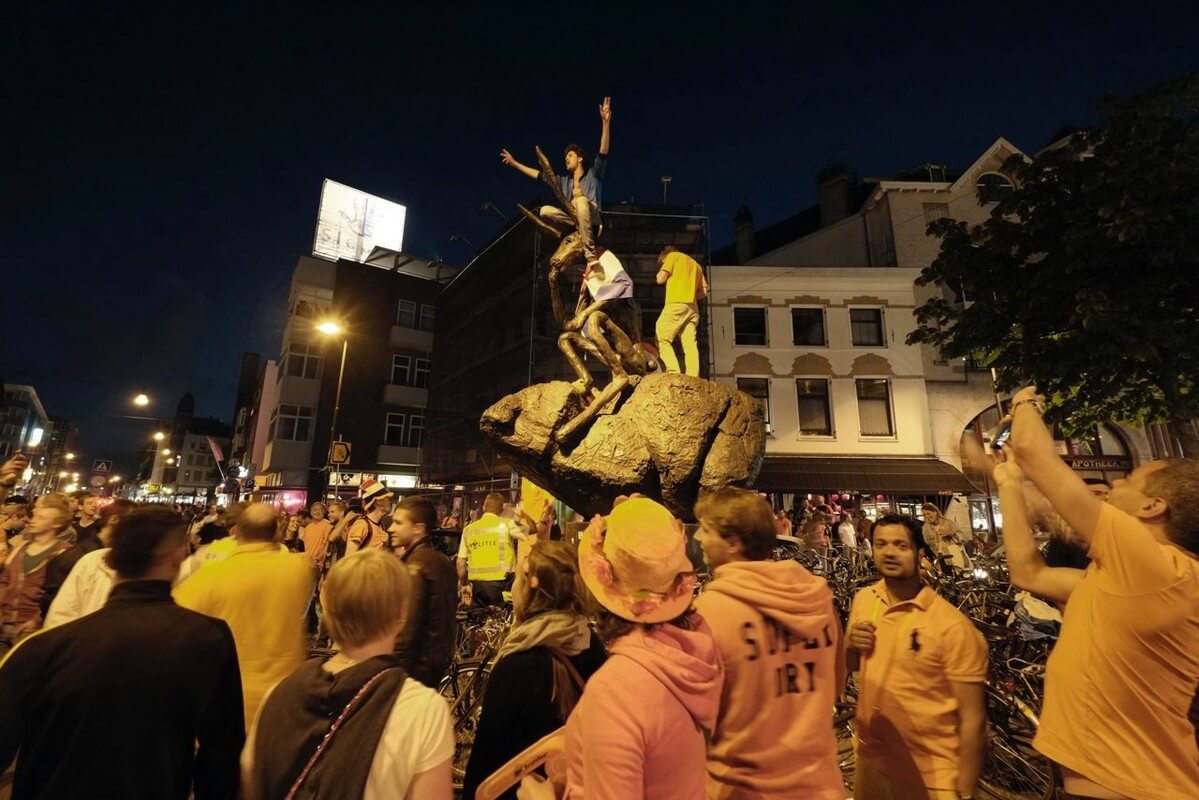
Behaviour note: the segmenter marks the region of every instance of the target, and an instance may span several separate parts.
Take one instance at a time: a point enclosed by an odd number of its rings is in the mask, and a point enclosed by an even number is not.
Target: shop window
[[[890,397],[889,381],[885,379],[858,379],[856,381],[860,428],[861,436],[895,436]]]
[[[807,436],[833,436],[833,430],[829,392],[829,381],[825,379],[796,379],[800,434]]]
[[[797,346],[803,346],[822,347],[826,345],[824,310],[820,308],[792,308],[791,313],[793,333],[793,344]]]
[[[762,406],[765,425],[770,426],[770,379],[759,377],[737,377],[737,388],[741,391],[756,399]]]
[[[852,342],[854,346],[862,346],[879,347],[884,346],[883,317],[882,309],[874,308],[855,308],[850,310],[850,315]]]
[[[735,344],[741,346],[766,346],[768,341],[767,332],[767,313],[765,308],[744,307],[746,308],[733,308]]]

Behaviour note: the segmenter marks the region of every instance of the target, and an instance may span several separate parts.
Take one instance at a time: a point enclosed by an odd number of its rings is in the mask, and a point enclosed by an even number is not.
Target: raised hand
[[[509,166],[513,166],[516,161],[509,151],[505,149],[502,149],[500,154],[502,163]]]
[[[603,123],[610,123],[612,115],[610,97],[605,97],[602,104],[599,107],[599,115]]]
[[[15,484],[28,466],[28,460],[22,453],[14,456],[6,462],[0,468],[0,486],[11,487]]]

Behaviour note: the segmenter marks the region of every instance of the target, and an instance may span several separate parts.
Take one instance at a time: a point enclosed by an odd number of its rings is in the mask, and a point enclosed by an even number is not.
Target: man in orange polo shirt
[[[860,692],[857,708],[857,766],[854,791],[855,800],[956,800],[973,797],[985,753],[986,727],[984,692],[987,669],[987,643],[968,618],[921,581],[919,570],[920,551],[927,551],[917,519],[890,513],[878,519],[870,529],[875,563],[883,580],[857,593],[850,610],[847,652],[849,668],[859,673]]]
[[[1008,460],[995,469],[1005,521],[1004,536],[1013,583],[1048,600],[1065,604],[1061,635],[1047,665],[1044,707],[1034,746],[1061,767],[1064,791],[1077,798],[1168,800],[1199,797],[1199,462],[1187,459],[1149,462],[1113,484],[1106,504],[1057,454],[1052,436],[1041,419],[1042,403],[1033,386],[1014,396],[1012,436],[1003,451]],[[1033,543],[1022,488],[1025,474],[1072,529],[1092,560],[1085,570],[1047,566]]]

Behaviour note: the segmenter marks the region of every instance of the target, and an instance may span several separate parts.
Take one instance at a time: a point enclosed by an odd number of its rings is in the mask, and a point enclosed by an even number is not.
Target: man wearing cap
[[[457,561],[460,604],[480,607],[504,604],[503,592],[511,590],[514,553],[512,538],[519,538],[521,534],[514,521],[502,517],[505,503],[503,494],[493,492],[487,495],[483,503],[483,514],[478,520],[466,526],[461,537]]]
[[[390,512],[394,495],[378,480],[369,479],[363,482],[361,490],[364,514],[351,525],[347,537],[347,555],[362,549],[387,549],[389,534],[381,524],[381,518]]]

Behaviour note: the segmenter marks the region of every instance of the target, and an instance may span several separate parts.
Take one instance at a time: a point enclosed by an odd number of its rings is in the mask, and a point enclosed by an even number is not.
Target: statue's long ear
[[[536,145],[535,149],[543,180],[549,185],[562,211],[568,215],[577,227],[578,220],[571,202],[563,193],[555,172],[548,159],[540,148]]]

